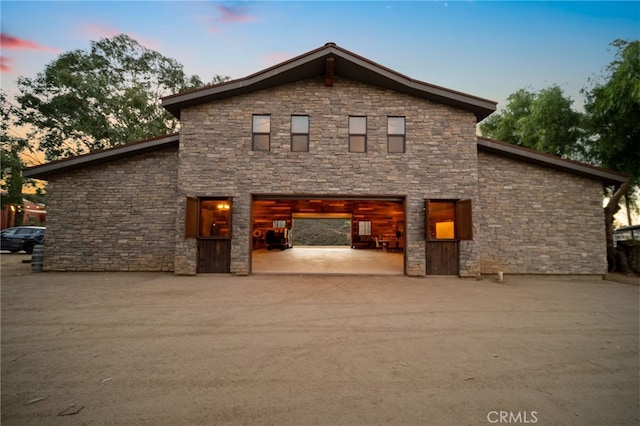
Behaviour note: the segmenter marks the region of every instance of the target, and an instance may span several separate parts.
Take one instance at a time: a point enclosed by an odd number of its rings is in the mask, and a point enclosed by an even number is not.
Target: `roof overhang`
[[[608,185],[620,185],[628,180],[628,176],[611,170],[561,158],[550,154],[543,153],[538,151],[523,147],[482,137],[478,137],[477,144],[478,150],[496,154],[516,159],[550,168],[567,172],[603,182]]]
[[[119,159],[172,147],[178,147],[179,141],[179,134],[175,133],[170,135],[139,141],[117,146],[109,149],[94,152],[74,157],[51,162],[42,165],[30,167],[23,169],[23,176],[25,177],[45,180],[54,175],[99,164],[105,163]]]
[[[244,78],[234,80],[162,98],[162,105],[175,116],[179,118],[182,109],[205,103],[319,76],[325,76],[327,69],[327,59],[332,58],[331,73],[341,77],[415,96],[470,111],[474,113],[478,122],[487,117],[496,110],[496,102],[427,83],[410,78],[339,47],[333,43],[328,43],[324,46]]]

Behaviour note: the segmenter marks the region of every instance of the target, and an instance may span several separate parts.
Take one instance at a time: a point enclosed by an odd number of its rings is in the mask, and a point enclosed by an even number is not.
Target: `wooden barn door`
[[[459,271],[458,241],[427,241],[426,246],[426,254],[427,264],[426,275],[457,275]]]
[[[230,267],[231,240],[215,239],[198,239],[198,260],[197,273],[230,273]]]
[[[426,275],[459,275],[459,240],[472,240],[472,219],[471,200],[427,200],[426,205],[426,222],[425,226],[426,232],[425,252],[426,258]]]
[[[231,243],[231,224],[232,210],[231,197],[212,197],[194,198],[188,197],[186,206],[185,238],[197,238],[197,273],[230,273]]]

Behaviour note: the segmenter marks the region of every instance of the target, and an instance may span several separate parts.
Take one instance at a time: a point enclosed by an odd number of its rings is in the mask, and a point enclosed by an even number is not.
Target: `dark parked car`
[[[24,250],[26,253],[31,254],[35,245],[38,244],[44,244],[44,235],[45,227],[33,226],[20,226],[3,230],[0,234],[2,250],[8,250],[14,253]]]

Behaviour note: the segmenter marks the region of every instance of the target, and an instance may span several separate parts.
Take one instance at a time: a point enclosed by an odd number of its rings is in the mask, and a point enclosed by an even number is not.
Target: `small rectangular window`
[[[286,226],[286,221],[284,220],[273,220],[273,228],[285,228]]]
[[[303,115],[293,115],[291,118],[291,152],[305,152],[309,151],[309,116]]]
[[[388,132],[388,153],[405,153],[405,137],[406,133],[405,126],[405,117],[388,117],[387,134]]]
[[[371,221],[359,221],[359,230],[358,235],[363,236],[370,236],[371,234]]]
[[[270,151],[270,115],[253,115],[252,132],[252,150],[257,151]]]
[[[426,227],[427,236],[426,234],[426,240],[453,240],[455,237],[456,201],[428,201],[426,210],[427,214]]]
[[[473,240],[472,207],[471,200],[427,200],[426,205],[426,240]]]
[[[231,225],[232,199],[229,197],[213,197],[201,198],[187,197],[185,209],[185,238],[213,238],[226,239],[231,238]]]
[[[231,237],[232,198],[226,197],[213,197],[211,198],[204,198],[200,199],[199,228],[198,237],[212,238],[227,239]]]
[[[349,152],[358,152],[363,153],[367,151],[367,122],[366,117],[356,116],[349,116]]]

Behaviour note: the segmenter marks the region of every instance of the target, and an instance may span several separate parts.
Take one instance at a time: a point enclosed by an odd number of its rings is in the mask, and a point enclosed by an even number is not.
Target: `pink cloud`
[[[58,53],[60,50],[58,49],[42,45],[39,44],[30,40],[27,40],[12,36],[8,34],[4,33],[0,33],[0,46],[4,49],[34,50]]]
[[[10,64],[12,61],[12,59],[7,57],[1,56],[0,57],[0,72],[12,72],[13,70]]]
[[[241,6],[228,6],[217,4],[214,6],[218,13],[216,17],[210,17],[204,18],[209,22],[214,24],[208,28],[208,31],[216,34],[221,32],[220,25],[239,23],[245,23],[257,21],[258,17],[246,13],[246,8]]]
[[[258,18],[244,13],[246,8],[239,6],[227,6],[216,4],[216,8],[221,16],[215,20],[220,23],[237,22],[249,22],[256,21]]]

